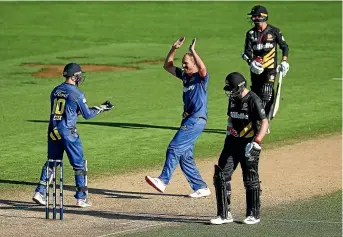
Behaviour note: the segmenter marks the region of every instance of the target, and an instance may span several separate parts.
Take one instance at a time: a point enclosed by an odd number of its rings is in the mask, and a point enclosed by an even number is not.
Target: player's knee
[[[222,169],[217,165],[215,165],[215,171],[213,177],[213,178],[214,185],[223,185],[223,184],[231,181],[231,177],[230,173]]]
[[[259,189],[260,187],[260,183],[258,178],[250,180],[244,180],[244,185],[246,189]]]

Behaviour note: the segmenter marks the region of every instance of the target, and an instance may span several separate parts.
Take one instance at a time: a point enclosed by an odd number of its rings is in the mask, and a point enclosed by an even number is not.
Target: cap
[[[264,6],[258,5],[256,6],[254,6],[251,11],[252,12],[248,13],[248,15],[257,16],[267,16],[268,14],[267,10]]]
[[[70,63],[68,64],[64,67],[63,74],[64,77],[70,77],[75,75],[75,73],[77,73],[82,72],[81,67],[79,64],[75,63]]]
[[[223,89],[226,91],[232,91],[234,89],[246,84],[246,80],[243,75],[237,72],[233,72],[229,74],[228,74],[225,80],[225,85]]]

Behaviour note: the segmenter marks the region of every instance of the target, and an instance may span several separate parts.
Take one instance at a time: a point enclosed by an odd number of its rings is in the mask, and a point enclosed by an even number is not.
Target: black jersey
[[[276,47],[278,43],[283,55],[284,56],[288,56],[289,49],[287,44],[281,32],[278,28],[268,24],[266,28],[261,32],[255,27],[249,30],[246,34],[244,52],[243,57],[250,65],[250,61],[257,60],[263,64],[263,68],[273,69],[277,67],[277,52]]]
[[[266,119],[266,115],[261,100],[254,92],[250,91],[241,99],[230,97],[229,99],[228,110],[227,114],[229,117],[227,129],[227,135],[232,135],[236,137],[243,137],[248,138],[253,137],[257,134],[258,130],[258,124],[260,120]]]

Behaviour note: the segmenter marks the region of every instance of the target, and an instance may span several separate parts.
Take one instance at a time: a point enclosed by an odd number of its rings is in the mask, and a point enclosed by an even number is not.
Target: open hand
[[[195,37],[192,41],[191,45],[189,47],[189,51],[191,52],[195,51],[196,38]]]
[[[181,47],[184,42],[185,38],[186,37],[182,37],[180,38],[173,43],[173,48],[177,49]]]

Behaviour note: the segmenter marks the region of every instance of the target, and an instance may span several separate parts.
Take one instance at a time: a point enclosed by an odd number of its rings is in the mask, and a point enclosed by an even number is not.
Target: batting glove
[[[264,69],[261,63],[256,61],[252,61],[250,65],[250,69],[252,73],[259,75],[262,73],[263,73]]]
[[[282,61],[281,63],[277,68],[277,72],[282,72],[283,76],[285,76],[289,70],[289,65],[287,61]]]
[[[106,101],[100,105],[92,107],[93,108],[98,110],[97,114],[98,112],[98,114],[103,112],[105,111],[109,111],[113,109],[114,107],[114,106],[110,101]]]
[[[256,142],[250,142],[252,143],[248,143],[245,148],[245,155],[247,158],[251,158],[255,157],[259,155],[261,151],[261,145]]]

